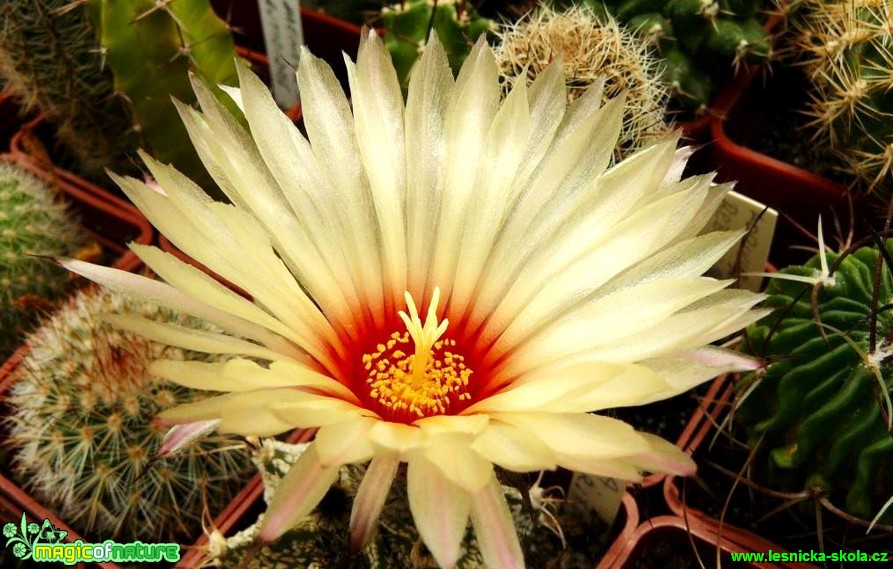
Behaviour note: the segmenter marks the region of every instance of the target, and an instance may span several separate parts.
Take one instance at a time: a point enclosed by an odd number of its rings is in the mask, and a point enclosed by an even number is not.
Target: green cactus
[[[0,331],[0,361],[5,360],[22,343],[23,335],[36,319],[40,311],[69,291],[72,281],[65,270],[36,256],[74,256],[88,241],[86,234],[61,202],[55,200],[51,190],[40,179],[12,164],[0,162]]]
[[[436,32],[447,54],[450,65],[454,73],[458,72],[469,53],[471,48],[480,35],[493,29],[494,25],[490,20],[479,16],[470,2],[459,0],[408,0],[383,8],[381,14],[381,23],[385,31],[384,42],[390,53],[401,84],[405,88],[408,84],[409,72],[425,45],[430,31]]]
[[[376,536],[368,547],[356,554],[349,552],[349,523],[351,506],[365,472],[365,466],[348,465],[341,468],[338,479],[316,510],[274,543],[260,547],[254,544],[263,516],[255,524],[227,539],[215,531],[211,531],[206,561],[222,568],[259,569],[273,567],[325,568],[330,567],[381,568],[400,567],[419,569],[436,568],[437,564],[421,542],[410,512],[406,490],[405,468],[399,471],[384,507]],[[588,566],[606,547],[609,536],[606,528],[597,528],[557,514],[551,491],[544,491],[536,481],[529,491],[530,504],[526,505],[518,488],[503,486],[530,567],[554,567],[558,569]],[[252,457],[264,478],[265,498],[268,502],[279,481],[307,445],[291,445],[265,439]],[[469,526],[456,568],[467,569],[483,567],[483,560],[473,532]],[[563,535],[556,524],[562,522]],[[566,538],[568,548],[561,546]]]
[[[521,78],[529,83],[553,61],[561,56],[569,101],[578,98],[597,80],[605,78],[605,85],[602,97],[604,102],[626,91],[623,125],[615,155],[619,159],[668,132],[669,128],[666,121],[668,90],[660,80],[660,64],[647,44],[624,29],[609,15],[597,16],[590,8],[576,7],[560,12],[544,5],[515,24],[507,25],[497,34],[499,41],[493,50],[506,92]]]
[[[201,532],[203,510],[220,511],[254,473],[244,445],[234,436],[213,435],[187,448],[172,458],[152,460],[168,429],[152,422],[154,415],[171,406],[200,399],[206,395],[164,382],[148,374],[148,366],[154,359],[209,359],[202,355],[163,345],[114,327],[105,318],[110,314],[135,316],[212,332],[212,326],[146,302],[138,301],[94,287],[78,294],[28,339],[28,354],[15,372],[15,382],[6,403],[10,411],[5,422],[9,432],[7,444],[13,452],[12,470],[24,486],[87,539],[154,542],[191,541]]]
[[[893,39],[891,35],[889,2],[881,0],[862,0],[858,2],[825,2],[817,0],[805,0],[799,6],[798,17],[793,19],[796,38],[793,49],[800,55],[809,83],[808,129],[813,133],[813,140],[829,146],[841,161],[840,169],[860,190],[871,191],[881,188],[885,197],[890,194],[893,152]]]
[[[207,0],[88,0],[88,6],[96,16],[106,63],[114,73],[115,87],[131,104],[136,127],[155,157],[164,162],[172,164],[207,190],[212,187],[210,178],[199,159],[171,100],[172,96],[188,104],[196,102],[189,78],[191,72],[208,85],[237,85],[234,44],[228,25],[215,14]],[[222,101],[231,104],[228,98],[221,96]]]
[[[836,255],[828,255],[827,263],[838,265],[833,275],[821,271],[822,261],[817,255],[803,266],[785,268],[769,287],[768,305],[779,310],[747,329],[752,352],[773,362],[763,371],[744,377],[738,389],[745,394],[734,416],[746,428],[750,444],[758,444],[754,463],[763,481],[785,490],[817,489],[829,494],[832,501],[854,515],[872,518],[893,492],[893,439],[889,423],[890,412],[889,399],[893,384],[893,366],[890,361],[893,313],[886,310],[873,312],[874,277],[879,254],[877,249],[865,247],[841,259]],[[882,305],[893,299],[893,283],[889,267],[883,267],[877,293]],[[871,325],[876,325],[875,347],[871,345]],[[808,282],[785,280],[783,275],[793,275]],[[893,254],[893,239],[886,244],[888,254]],[[893,519],[889,510],[885,519]]]
[[[190,72],[209,85],[236,85],[235,48],[228,25],[215,14],[207,0],[30,0],[11,3],[3,8],[11,34],[0,34],[0,70],[28,106],[35,104],[58,123],[59,138],[66,141],[82,164],[81,170],[94,176],[106,167],[119,172],[133,172],[137,147],[148,147],[156,157],[175,166],[209,191],[216,189],[198,157],[170,97],[174,96],[189,105],[196,101],[189,77]],[[221,100],[235,111],[232,101],[221,94]]]
[[[773,56],[771,40],[761,25],[762,16],[775,5],[769,0],[584,0],[583,4],[596,6],[613,14],[630,29],[654,43],[665,62],[665,80],[670,84],[674,99],[684,109],[701,112],[705,110],[716,88],[725,82],[740,64],[759,64],[767,61]]]
[[[70,155],[71,160],[61,159],[62,165],[92,178],[103,176],[103,168],[107,167],[119,172],[135,172],[127,154],[138,146],[139,138],[133,128],[126,100],[115,95],[112,73],[103,64],[103,54],[99,50],[93,25],[86,11],[71,0],[9,0],[0,8],[0,82],[13,89],[24,115],[43,114],[54,126],[61,153]]]

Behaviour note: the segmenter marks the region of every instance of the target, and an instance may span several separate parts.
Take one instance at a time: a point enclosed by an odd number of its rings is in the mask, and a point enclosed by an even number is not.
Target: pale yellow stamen
[[[448,319],[438,322],[437,313],[440,293],[439,288],[435,287],[425,320],[422,324],[415,302],[409,293],[405,292],[408,314],[401,310],[398,314],[406,326],[406,333],[394,332],[385,343],[379,343],[373,353],[364,354],[362,359],[367,375],[367,383],[370,387],[370,395],[386,407],[396,412],[407,412],[417,417],[422,417],[446,413],[452,396],[459,400],[471,399],[467,389],[472,370],[468,369],[461,354],[443,349],[456,346],[455,340],[442,338],[448,327]],[[411,350],[410,341],[415,346]]]

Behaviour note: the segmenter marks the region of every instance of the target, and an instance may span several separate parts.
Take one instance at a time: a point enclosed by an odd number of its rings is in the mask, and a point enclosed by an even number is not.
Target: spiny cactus
[[[24,334],[36,319],[41,309],[45,309],[70,289],[71,280],[66,271],[36,256],[74,256],[88,241],[86,234],[61,202],[55,199],[50,188],[33,175],[10,163],[0,162],[0,331],[0,361],[5,360],[21,344]]]
[[[415,527],[409,507],[405,481],[405,471],[401,469],[384,506],[376,535],[368,547],[354,555],[349,550],[349,523],[351,507],[365,472],[365,466],[348,465],[341,468],[338,479],[316,510],[274,543],[257,548],[254,544],[263,516],[255,524],[227,539],[216,533],[211,534],[208,561],[224,568],[259,569],[273,567],[325,568],[330,567],[381,568],[401,567],[417,569],[437,568],[437,564],[424,546]],[[519,489],[503,486],[520,537],[526,548],[528,566],[564,568],[589,566],[606,543],[608,532],[593,535],[597,530],[590,525],[574,524],[566,519],[563,536],[557,527],[553,503],[536,483],[530,491],[530,507],[526,506]],[[307,445],[291,445],[266,439],[256,451],[253,459],[263,475],[266,499]],[[474,535],[469,526],[456,567],[462,569],[483,568],[483,560]],[[562,549],[562,542],[566,537],[570,549]]]
[[[204,395],[151,377],[146,368],[155,359],[194,359],[211,357],[175,349],[116,328],[103,319],[106,314],[131,315],[202,330],[212,330],[209,325],[148,303],[95,288],[81,292],[28,339],[28,354],[15,371],[15,383],[6,403],[10,411],[5,423],[9,430],[8,445],[13,452],[13,469],[20,482],[86,538],[155,542],[192,540],[200,533],[203,510],[220,511],[254,472],[245,448],[234,436],[213,435],[168,459],[152,460],[167,429],[151,422],[155,414],[173,405],[201,399]]]
[[[493,29],[494,25],[490,20],[479,16],[470,2],[462,0],[407,0],[383,8],[381,14],[381,24],[385,31],[384,42],[392,57],[401,85],[407,87],[410,70],[427,42],[429,31],[436,34],[444,47],[451,67],[454,73],[458,72],[469,53],[471,48],[480,35]]]
[[[105,61],[114,73],[115,88],[131,103],[136,126],[156,158],[172,164],[208,190],[210,179],[199,159],[171,100],[172,96],[188,104],[196,100],[188,76],[190,72],[209,85],[237,85],[234,44],[228,25],[214,13],[208,0],[88,0],[88,8],[96,14]]]
[[[890,4],[887,0],[863,0],[843,2],[804,0],[795,19],[796,37],[794,49],[803,57],[803,64],[810,84],[808,113],[814,141],[829,144],[842,163],[841,170],[862,190],[882,189],[889,196],[893,170],[893,49]]]
[[[830,496],[831,501],[853,514],[871,519],[893,493],[893,438],[890,427],[890,396],[893,389],[893,363],[890,359],[893,334],[893,312],[872,309],[874,292],[885,306],[893,296],[893,283],[889,266],[883,266],[877,292],[873,285],[879,254],[878,249],[865,247],[841,259],[829,253],[826,264],[837,267],[833,274],[823,269],[823,261],[818,255],[804,265],[786,268],[768,287],[768,304],[778,310],[747,330],[752,351],[773,361],[764,371],[745,377],[739,386],[741,394],[746,393],[734,417],[746,427],[750,443],[757,446],[754,464],[763,482],[785,490],[819,489]],[[893,239],[886,243],[887,254],[893,254]],[[786,274],[806,281],[783,280]],[[893,519],[893,512],[887,511],[886,520]]]
[[[602,96],[604,101],[626,92],[623,126],[618,143],[617,158],[622,157],[668,131],[665,121],[668,92],[660,77],[661,68],[650,47],[617,24],[616,20],[609,15],[597,16],[590,8],[574,7],[562,12],[544,5],[515,24],[508,25],[498,33],[498,43],[494,50],[500,73],[507,91],[519,80],[530,82],[558,57],[562,59],[569,100],[578,98],[598,79],[605,78],[605,85]]]
[[[156,157],[175,166],[207,189],[213,188],[171,100],[171,95],[190,105],[195,99],[188,75],[190,71],[209,85],[236,85],[235,50],[229,27],[213,11],[208,0],[15,0],[0,8],[7,23],[0,37],[0,71],[28,106],[35,105],[58,125],[59,135],[79,160],[83,171],[96,177],[105,167],[120,172],[133,171],[137,147],[148,147]]]
[[[703,112],[717,88],[725,82],[735,68],[744,63],[755,64],[764,62],[772,57],[772,47],[770,39],[764,31],[760,20],[773,3],[766,0],[584,0],[585,5],[597,5],[613,14],[631,30],[653,42],[665,63],[665,78],[672,88],[674,100],[686,109]]]
[[[56,128],[56,139],[73,160],[63,165],[91,177],[102,175],[103,167],[109,167],[121,173],[133,170],[126,154],[138,146],[139,137],[133,129],[129,111],[123,98],[115,96],[113,77],[109,69],[105,68],[93,26],[86,11],[72,0],[9,0],[0,7],[0,81],[12,88],[24,114],[43,114]]]

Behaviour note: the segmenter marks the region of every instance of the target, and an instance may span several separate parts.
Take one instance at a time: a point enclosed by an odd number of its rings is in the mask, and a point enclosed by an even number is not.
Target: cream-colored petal
[[[485,430],[475,438],[470,448],[489,461],[506,469],[519,472],[527,472],[539,470],[554,470],[557,465],[555,454],[537,435],[529,430],[501,423],[491,422]]]
[[[255,340],[270,348],[285,354],[300,354],[295,346],[283,338],[254,323],[186,294],[167,284],[128,272],[92,264],[72,259],[57,259],[58,263],[65,268],[113,290],[151,301],[171,309],[200,318],[218,326],[234,334]]]
[[[426,435],[431,436],[446,433],[464,433],[474,435],[481,433],[487,426],[489,419],[486,415],[481,414],[469,415],[437,415],[417,420],[413,424],[421,429]]]
[[[695,474],[697,468],[695,462],[679,448],[665,440],[649,433],[639,433],[650,444],[651,450],[644,454],[633,457],[632,461],[639,467],[647,472],[664,473],[682,476],[691,476]]]
[[[595,361],[584,361],[566,365],[556,365],[543,368],[520,378],[508,386],[504,391],[483,400],[470,407],[468,411],[481,413],[527,411],[539,411],[557,413],[580,413],[647,403],[653,401],[656,395],[668,393],[672,388],[663,377],[647,367],[634,364],[617,364]]]
[[[280,482],[265,513],[258,535],[258,540],[263,543],[271,543],[292,527],[313,510],[336,480],[341,465],[323,466],[313,443],[300,456]]]
[[[217,430],[221,421],[218,419],[209,420],[175,425],[169,429],[155,453],[155,458],[164,458],[169,456],[173,456],[177,453]]]
[[[405,114],[405,147],[412,150],[405,155],[406,165],[406,235],[408,263],[408,288],[415,295],[425,296],[429,291],[426,287],[433,251],[432,231],[435,227],[441,205],[445,154],[446,150],[442,142],[444,122],[454,83],[448,60],[436,33],[431,35],[431,39],[416,64],[410,76]]]
[[[638,340],[659,330],[664,322],[680,310],[729,286],[734,281],[719,281],[707,278],[693,279],[661,279],[617,291],[610,295],[579,304],[569,316],[550,326],[543,326],[538,333],[523,339],[517,336],[523,329],[511,325],[487,357],[497,359],[511,349],[518,354],[495,373],[496,377],[516,376],[536,367],[554,362],[560,362],[580,353],[592,346],[621,341],[626,337]],[[635,318],[630,318],[630,311],[635,309]]]
[[[217,419],[221,420],[220,432],[235,432],[248,436],[269,436],[293,429],[295,425],[270,412],[271,403],[275,401],[306,400],[308,395],[295,389],[281,388],[279,389],[266,389],[237,393],[232,393],[208,398],[198,402],[182,404],[161,412],[158,417],[164,423],[180,424]]]
[[[400,462],[396,456],[376,456],[370,463],[360,485],[353,503],[350,520],[351,546],[354,551],[358,551],[369,544],[376,528],[380,515],[397,472]]]
[[[492,474],[492,464],[476,453],[468,451],[474,437],[463,433],[445,433],[430,438],[423,454],[431,463],[438,467],[449,480],[469,492],[477,492],[486,484]]]
[[[465,220],[470,207],[477,206],[474,197],[476,191],[475,182],[483,165],[480,158],[484,150],[486,136],[498,109],[500,94],[498,83],[498,72],[493,54],[482,36],[471,51],[458,75],[445,119],[443,141],[446,146],[443,171],[444,181],[440,214],[436,231],[432,236],[434,243],[433,264],[428,282],[429,286],[439,286],[445,298],[449,298],[454,280],[459,256],[459,248],[455,246],[462,240],[466,227]]]
[[[271,360],[285,358],[289,356],[232,336],[159,322],[146,318],[128,315],[108,314],[101,318],[119,329],[129,331],[153,341],[190,350],[214,354],[235,354],[253,357],[264,360]]]
[[[304,114],[304,122],[317,163],[321,165],[340,207],[340,217],[343,221],[341,240],[345,242],[344,251],[351,255],[345,261],[354,269],[351,276],[361,302],[369,308],[376,323],[384,323],[384,299],[382,287],[382,264],[380,243],[369,185],[362,163],[356,138],[354,122],[348,103],[337,79],[330,67],[303,47],[298,67],[298,79]]]
[[[453,568],[458,560],[460,552],[460,546],[466,530],[471,504],[469,493],[452,482],[439,469],[423,457],[417,457],[408,462],[407,481],[409,506],[416,526],[420,535],[441,568]]]
[[[327,396],[316,396],[310,394],[302,399],[293,398],[292,400],[285,399],[268,403],[266,408],[281,420],[290,424],[295,428],[303,428],[320,427],[360,417],[369,414],[366,410],[353,404],[338,398]]]
[[[382,449],[391,453],[403,454],[411,451],[417,448],[423,444],[425,440],[424,434],[420,428],[403,424],[380,421],[373,426],[369,433],[369,438],[372,443]]]
[[[519,569],[525,566],[523,556],[511,513],[500,485],[493,475],[486,485],[472,496],[471,517],[485,565],[492,569]]]
[[[269,369],[272,373],[278,374],[302,386],[314,387],[324,392],[332,394],[346,401],[359,404],[356,395],[341,383],[300,363],[281,359],[270,364]]]
[[[384,222],[378,224],[380,237],[385,290],[393,291],[390,301],[396,304],[406,287],[407,263],[403,205],[406,197],[406,181],[404,117],[404,102],[398,79],[389,54],[375,30],[369,29],[361,39],[356,66],[345,56],[345,63],[348,73],[358,147],[369,183],[376,217]]]
[[[629,425],[619,420],[597,415],[574,413],[556,413],[519,412],[515,413],[493,413],[492,419],[534,432],[556,453],[585,456],[601,460],[627,456],[647,452],[650,448],[644,439]]]
[[[320,427],[315,438],[317,451],[322,465],[337,464],[350,464],[363,462],[373,456],[374,452],[372,444],[368,439],[368,433],[379,420],[366,417],[358,416],[345,421],[337,422]]]
[[[292,254],[295,267],[302,262],[301,255],[312,254],[314,249],[319,252],[319,257],[339,286],[326,290],[314,290],[313,295],[330,319],[343,323],[350,319],[349,307],[358,305],[357,293],[352,284],[350,268],[346,262],[341,235],[342,221],[339,217],[337,201],[333,197],[334,192],[328,185],[328,180],[317,161],[308,142],[290,119],[281,112],[269,91],[256,76],[243,66],[238,67],[240,82],[245,88],[244,99],[246,117],[252,126],[251,134],[267,167],[281,188],[295,218],[306,232],[306,241],[293,242],[286,250]],[[314,272],[321,270],[316,264],[311,264]]]

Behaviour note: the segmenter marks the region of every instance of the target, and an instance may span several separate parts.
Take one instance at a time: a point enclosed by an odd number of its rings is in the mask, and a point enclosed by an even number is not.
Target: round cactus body
[[[876,314],[876,348],[871,352],[870,337],[873,285],[878,250],[865,247],[842,259],[832,279],[821,286],[775,278],[768,288],[769,304],[778,310],[747,330],[753,354],[767,357],[771,364],[761,372],[745,377],[740,387],[744,396],[734,417],[746,427],[750,444],[755,445],[762,481],[789,491],[814,490],[829,494],[831,501],[852,514],[872,519],[893,492],[893,437],[888,425],[889,411],[886,401],[893,389],[893,366],[891,344],[893,337],[893,313],[885,310]],[[880,307],[893,302],[893,281],[885,265],[878,290]],[[816,257],[803,266],[784,269],[781,273],[816,278],[821,264]],[[815,309],[812,303],[813,286],[818,286]],[[893,254],[893,239],[886,247]],[[833,263],[837,257],[829,254],[828,263]],[[887,512],[885,520],[893,519],[893,512]]]
[[[868,191],[883,189],[884,195],[889,195],[893,171],[893,93],[891,79],[893,72],[893,39],[891,35],[890,4],[885,0],[861,0],[853,2],[831,2],[809,0],[802,3],[798,17],[795,21],[797,31],[796,50],[804,59],[803,64],[810,84],[809,129],[814,133],[814,140],[828,143],[841,162],[841,170],[858,188]]]
[[[340,469],[338,478],[317,509],[273,543],[257,546],[255,542],[263,516],[255,524],[227,539],[213,532],[210,537],[211,549],[208,553],[208,562],[223,568],[261,569],[301,567],[311,569],[322,569],[330,567],[435,569],[439,566],[425,547],[414,524],[407,497],[405,468],[400,468],[381,513],[380,523],[370,544],[360,552],[351,552],[349,525],[352,504],[366,471],[363,465],[346,465]],[[560,514],[551,498],[552,492],[535,485],[530,489],[528,505],[518,489],[504,485],[503,489],[514,519],[516,530],[526,550],[527,565],[531,567],[552,567],[559,569],[589,566],[607,544],[608,528],[596,528],[592,525]],[[266,439],[253,457],[264,479],[265,497],[268,501],[273,490],[307,445],[290,445]],[[455,568],[460,569],[479,569],[485,565],[473,531],[469,524]],[[557,529],[560,521],[562,530]]]
[[[604,102],[626,91],[622,130],[618,143],[617,157],[621,158],[667,132],[669,128],[665,121],[668,90],[660,79],[661,65],[648,44],[624,29],[610,16],[598,16],[587,7],[574,7],[564,11],[556,11],[547,6],[542,6],[517,23],[507,26],[497,34],[499,41],[494,50],[499,70],[507,91],[519,80],[530,82],[556,59],[561,58],[570,101],[578,98],[597,80],[604,78],[605,82],[602,98]]]
[[[10,432],[7,443],[13,452],[13,469],[22,484],[87,538],[153,542],[192,540],[201,532],[203,511],[219,511],[241,488],[254,471],[243,444],[234,436],[213,435],[167,459],[152,460],[168,428],[152,423],[153,416],[170,406],[200,399],[205,395],[151,377],[148,365],[156,359],[194,359],[210,357],[170,347],[115,328],[103,319],[109,314],[134,316],[200,330],[211,330],[209,325],[152,304],[94,288],[80,292],[28,339],[28,353],[14,373],[16,381],[6,402],[10,410],[6,422]]]
[[[8,163],[0,163],[0,331],[0,361],[5,360],[21,343],[27,330],[34,322],[40,312],[69,290],[71,282],[69,274],[63,269],[37,256],[72,256],[87,243],[87,236],[61,202],[55,200],[52,191],[38,178],[16,166]]]
[[[391,55],[401,85],[405,88],[408,84],[408,79],[411,69],[427,41],[429,32],[436,33],[444,47],[451,67],[454,73],[458,72],[469,53],[471,48],[480,35],[490,31],[494,26],[490,20],[479,16],[470,2],[459,0],[441,0],[434,2],[427,0],[408,0],[383,8],[381,14],[381,24],[385,31],[384,42]]]

